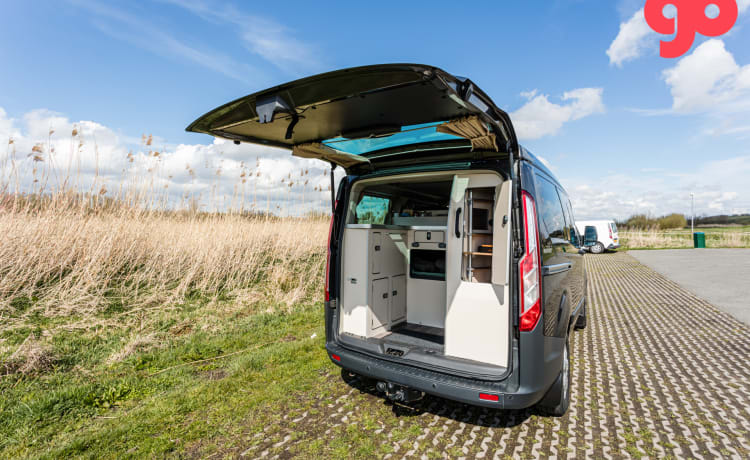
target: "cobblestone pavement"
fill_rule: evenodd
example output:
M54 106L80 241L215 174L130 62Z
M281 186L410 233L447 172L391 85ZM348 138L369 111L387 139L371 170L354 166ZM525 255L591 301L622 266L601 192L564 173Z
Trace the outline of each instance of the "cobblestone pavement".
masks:
M334 396L311 396L307 408L290 411L263 432L251 434L238 454L247 457L290 458L341 454L335 440L345 438L354 457L399 458L537 458L550 456L572 458L684 457L695 458L750 458L750 328L625 254L586 255L585 259L589 273L588 328L571 336L573 364L572 400L569 412L562 418L543 417L533 410L501 412L459 404L429 396L409 407L393 406L357 380L345 385L336 375ZM350 446L356 442L369 446L364 450Z

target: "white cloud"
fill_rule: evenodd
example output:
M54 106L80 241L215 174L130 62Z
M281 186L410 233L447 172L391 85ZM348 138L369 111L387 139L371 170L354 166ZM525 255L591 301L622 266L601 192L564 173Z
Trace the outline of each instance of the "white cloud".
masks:
M704 163L691 171L666 173L662 170L653 170L643 169L636 175L617 173L600 176L587 176L563 181L571 197L577 219L604 218L624 219L635 214L649 214L653 216L659 216L675 212L689 215L690 209L690 193L695 193L695 209L697 215L731 214L750 213L750 190L747 186L747 177L750 177L750 154L729 159Z
M247 75L252 75L257 79L263 77L263 73L245 63L238 62L216 50L201 46L191 45L164 31L164 29L148 22L125 11L94 0L68 0L74 5L85 9L93 14L92 19L93 25L102 32L114 38L131 44L149 51L155 54L169 58L180 58L245 83L252 83Z
M683 58L673 67L663 72L664 80L670 88L673 99L673 111L683 113L708 112L736 112L750 109L750 65L739 66L730 52L726 50L723 40L711 39L701 44L689 55Z
M73 122L63 115L47 110L34 110L17 119L12 118L0 107L0 185L10 184L11 191L18 185L22 192L46 184L46 191L53 190L64 183L81 191L106 189L108 197L116 194L121 186L152 187L165 193L173 204L177 204L187 196L197 197L206 209L223 209L244 199L244 210L255 204L255 209L297 213L314 209L327 211L330 199L328 166L322 162L292 157L290 151L247 144L236 145L231 142L216 140L209 145L195 144L168 145L156 137L150 146L121 135L109 128L93 121ZM337 179L344 172L338 168Z
M21 134L14 128L14 120L8 118L7 114L4 109L0 106L0 131L5 137L10 138L17 137ZM6 139L0 138L0 141L8 140Z
M639 9L628 21L621 23L619 32L618 34L606 52L609 58L611 64L620 67L626 62L637 59L648 49L656 46L655 34L650 28L646 22L643 9Z
M750 138L750 70L750 64L742 66L737 63L733 55L726 48L724 42L718 39L711 39L702 43L690 54L678 60L674 66L663 71L662 76L669 88L673 99L671 107L659 109L628 109L646 116L684 114L703 114L706 125L700 133L714 137L730 136L740 139Z
M512 119L519 138L524 140L535 139L558 133L565 123L583 118L594 114L603 113L605 108L602 98L603 88L581 88L563 93L562 104L551 103L547 94L538 94L537 90L521 93L529 101L519 109L511 114Z
M165 2L185 9L206 20L225 25L231 25L237 29L241 40L249 51L258 55L283 70L291 73L318 68L320 59L319 52L312 46L294 37L293 31L288 28L269 19L244 13L229 4L220 5L214 4L208 4L201 0L162 0Z

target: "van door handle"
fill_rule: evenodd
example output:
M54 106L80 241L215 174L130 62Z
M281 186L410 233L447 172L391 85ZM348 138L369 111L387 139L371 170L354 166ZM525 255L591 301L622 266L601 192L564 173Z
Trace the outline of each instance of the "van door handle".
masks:
M455 232L456 238L460 238L461 237L460 228L460 217L462 210L461 208L458 208L456 212L455 223Z
M562 273L571 269L572 269L572 263L561 263L563 264L558 264L543 266L542 273L544 276L557 274Z

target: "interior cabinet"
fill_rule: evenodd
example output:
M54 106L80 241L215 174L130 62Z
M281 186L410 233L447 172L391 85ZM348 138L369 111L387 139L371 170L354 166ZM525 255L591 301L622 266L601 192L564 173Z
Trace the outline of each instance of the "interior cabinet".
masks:
M465 199L465 208L469 210L467 213L463 235L463 269L462 280L477 283L490 283L492 278L493 233L494 223L494 188L488 187L484 188L467 188Z
M371 306L370 330L374 331L390 324L389 311L390 302L389 287L390 282L389 278L383 278L372 281Z
M380 232L373 232L371 239L370 253L371 265L371 274L381 274L382 259L384 258L384 253L382 233Z
M393 324L406 320L407 309L406 302L407 286L405 273L407 268L406 250L406 231L375 230L364 228L348 228L344 237L347 249L344 253L343 299L342 308L342 331L351 334L362 337L373 337L386 333Z
M393 325L399 322L406 320L407 308L406 299L407 301L406 290L406 276L404 275L391 277L391 314L390 323Z

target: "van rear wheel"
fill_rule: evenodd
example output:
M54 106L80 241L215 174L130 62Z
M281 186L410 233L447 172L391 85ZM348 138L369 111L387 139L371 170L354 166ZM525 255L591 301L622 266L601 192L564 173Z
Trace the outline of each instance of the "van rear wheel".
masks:
M563 416L568 410L570 403L570 365L569 342L567 339L563 353L563 364L559 375L552 386L542 400L538 405L541 410L547 414L557 417Z
M600 254L604 252L606 250L605 249L602 243L597 242L594 246L591 247L591 252L594 254Z

